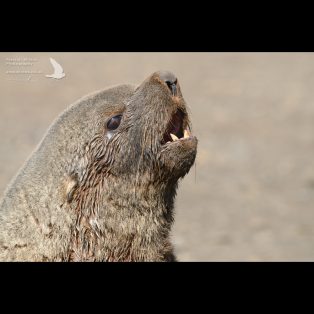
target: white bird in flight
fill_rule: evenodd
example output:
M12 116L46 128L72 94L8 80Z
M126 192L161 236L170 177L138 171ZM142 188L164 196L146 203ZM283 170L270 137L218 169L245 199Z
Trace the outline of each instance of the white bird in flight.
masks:
M50 61L54 69L54 73L50 75L45 75L46 77L51 78L57 79L61 79L66 76L61 65L58 63L52 58L50 58Z

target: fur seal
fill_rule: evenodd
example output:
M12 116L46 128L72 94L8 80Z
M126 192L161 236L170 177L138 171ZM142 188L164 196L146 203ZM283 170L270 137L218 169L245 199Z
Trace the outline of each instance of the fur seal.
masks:
M197 146L197 138L191 134L189 115L176 77L171 72L164 71L154 73L138 86L121 85L104 90L85 97L73 104L55 120L37 148L8 187L0 204L0 261L176 261L169 236L173 220L174 200L179 179L186 175L195 161Z

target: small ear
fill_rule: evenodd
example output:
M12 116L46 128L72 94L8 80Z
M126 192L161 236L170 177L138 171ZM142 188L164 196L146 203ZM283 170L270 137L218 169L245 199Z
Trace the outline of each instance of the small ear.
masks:
M66 199L69 204L73 199L73 197L77 187L78 187L78 182L75 176L69 176L66 181Z

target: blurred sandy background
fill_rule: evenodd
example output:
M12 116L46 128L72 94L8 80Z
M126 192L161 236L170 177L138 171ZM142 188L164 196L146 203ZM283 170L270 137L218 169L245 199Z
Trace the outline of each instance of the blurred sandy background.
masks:
M314 260L314 54L306 53L1 53L0 76L0 188L1 194L12 177L30 154L42 137L48 127L60 112L73 102L88 93L112 85L124 83L139 84L154 71L164 69L173 71L179 79L184 96L192 112L193 132L199 139L197 162L185 179L181 182L176 203L176 217L173 233L173 239L179 261L229 261ZM44 74L52 73L49 57L55 58L64 68L67 77L59 81L45 78ZM37 58L33 66L17 67L6 64L10 58ZM23 80L26 76L9 74L5 71L18 69L39 70L43 73L32 75L31 80Z

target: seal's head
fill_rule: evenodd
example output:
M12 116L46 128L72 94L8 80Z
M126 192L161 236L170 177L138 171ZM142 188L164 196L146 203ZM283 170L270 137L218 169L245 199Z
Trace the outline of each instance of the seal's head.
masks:
M76 148L80 156L71 161L71 176L77 178L78 184L90 186L105 178L108 183L108 189L119 182L126 184L130 187L147 187L153 185L173 185L188 172L195 160L197 145L197 138L191 134L191 127L186 105L182 95L179 83L175 75L170 72L155 72L136 88L125 87L115 87L109 90L111 95L105 94L98 98L94 98L93 109L89 108L78 116L83 121L78 125L84 125L83 131L85 135L85 141L80 141L81 147ZM89 115L93 115L93 121L88 120Z
M105 125L104 140L108 146L115 150L113 161L111 158L111 173L124 177L137 175L137 182L146 180L155 182L159 180L168 181L175 181L186 174L194 162L196 151L197 141L195 137L191 135L188 114L178 81L171 72L157 72L144 81L134 92L132 96L126 100L125 105L120 112L115 113L107 118Z

